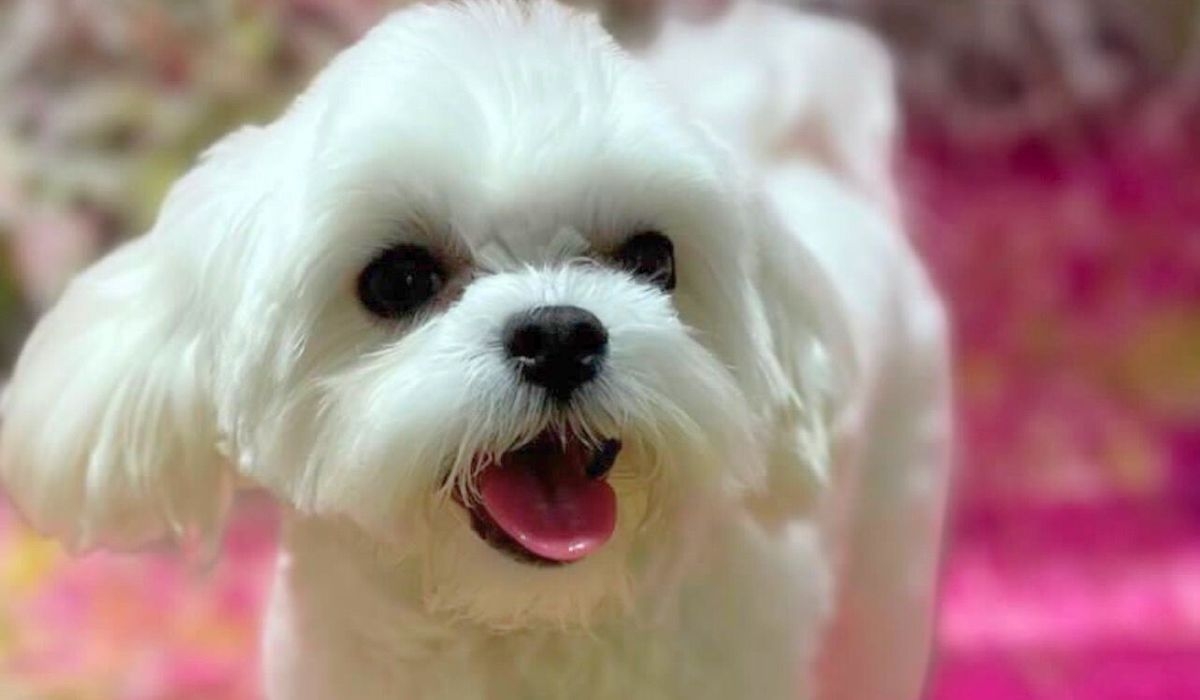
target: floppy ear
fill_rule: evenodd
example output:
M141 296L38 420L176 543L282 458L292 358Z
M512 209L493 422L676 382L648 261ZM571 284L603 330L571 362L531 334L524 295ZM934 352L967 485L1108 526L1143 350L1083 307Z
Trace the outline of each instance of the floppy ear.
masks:
M764 511L773 515L795 513L807 505L814 486L854 476L835 468L842 463L852 463L866 447L857 439L869 419L878 386L905 332L901 324L909 305L937 310L938 306L929 292L911 289L919 267L898 223L886 206L862 196L820 167L798 163L769 170L762 179L767 206L757 232L755 283L762 324L757 332L770 346L762 350L767 381L765 408L774 444Z
M757 213L754 265L749 274L753 288L749 324L757 358L752 385L768 449L765 488L750 499L757 514L774 522L806 513L832 476L834 419L839 409L837 395L856 381L857 368L845 319L846 310L820 259L807 246L801 236L781 216L794 212L763 208ZM767 200L774 193L768 181Z
M245 220L245 213L226 192L235 192L232 154L242 152L258 130L245 129L226 138L171 190L153 231L110 254L76 279L35 330L21 354L3 398L0 428L0 472L10 498L34 527L80 550L96 546L135 547L167 535L216 536L228 505L233 473L219 452L214 405L210 392L212 338L204 330L196 258L221 227Z
M35 330L20 357L4 398L0 453L0 467L9 497L37 530L62 538L72 549L98 546L134 547L169 533L180 534L193 529L208 533L216 530L224 510L229 485L216 448L214 417L202 381L207 368L199 335L186 307L187 293L164 265L156 239L147 236L120 249L77 278Z
M751 163L761 201L752 203L748 238L754 254L750 269L749 338L755 357L743 379L754 395L769 452L766 489L752 500L763 517L785 518L806 512L826 482L837 477L832 469L845 423L855 421L854 408L840 403L861 381L864 357L855 318L875 312L858 306L840 278L844 271L865 269L855 258L861 237L875 230L897 237L891 163L896 114L892 66L885 47L868 32L850 23L767 3L737 2L717 23L695 27L669 22L659 42L646 53L650 67L692 114Z

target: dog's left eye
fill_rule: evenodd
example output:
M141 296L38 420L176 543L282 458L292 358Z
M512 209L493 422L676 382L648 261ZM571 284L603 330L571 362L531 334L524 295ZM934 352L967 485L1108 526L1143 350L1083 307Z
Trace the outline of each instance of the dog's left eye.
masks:
M429 251L419 246L409 245L400 245L385 251L368 264L359 277L357 290L360 301L371 313L384 318L395 319L410 314L435 296L444 286L444 274L441 266Z
M625 241L614 256L617 263L636 277L667 291L673 290L676 285L676 276L673 245L670 239L655 230L636 234Z

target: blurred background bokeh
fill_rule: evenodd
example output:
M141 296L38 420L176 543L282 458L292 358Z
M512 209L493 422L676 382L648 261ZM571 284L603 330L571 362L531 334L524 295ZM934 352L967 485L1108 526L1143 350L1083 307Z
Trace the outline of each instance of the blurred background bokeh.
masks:
M878 30L897 53L906 126L898 161L914 236L949 304L955 327L961 446L930 697L936 700L1076 699L1109 700L1200 698L1200 0L813 0L818 10L855 17ZM146 229L165 189L204 145L239 122L268 120L320 65L396 3L379 0L0 0L0 377L34 319L75 271L122 238ZM263 601L275 535L275 517L266 501L250 498L238 507L221 561L201 572L167 550L136 558L99 554L70 561L57 545L32 535L0 504L0 698L128 700L255 698L256 621Z

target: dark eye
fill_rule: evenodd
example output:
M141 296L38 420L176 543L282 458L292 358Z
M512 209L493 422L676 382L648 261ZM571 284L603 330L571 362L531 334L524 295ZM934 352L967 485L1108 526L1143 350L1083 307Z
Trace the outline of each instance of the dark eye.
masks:
M636 277L667 291L674 289L676 280L673 244L667 237L656 231L650 231L637 234L627 239L615 254L615 259L618 264Z
M435 258L424 248L412 245L401 245L385 251L368 264L359 276L357 290L360 301L370 312L380 317L394 319L408 315L433 298L442 289L444 282L443 271Z

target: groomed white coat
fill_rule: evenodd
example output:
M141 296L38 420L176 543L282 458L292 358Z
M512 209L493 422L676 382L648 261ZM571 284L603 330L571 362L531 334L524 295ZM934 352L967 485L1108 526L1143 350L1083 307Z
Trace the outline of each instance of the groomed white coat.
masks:
M888 167L894 117L889 61L873 39L849 26L748 2L708 28L668 25L640 56L619 49L591 17L540 0L467 2L398 11L332 62L277 121L223 138L173 187L152 230L83 272L39 325L22 354L5 397L0 462L8 495L32 524L78 548L138 546L166 536L215 538L236 486L267 488L286 510L285 532L265 628L265 689L271 699L800 698L899 700L918 697L927 660L949 441L947 363L942 310L900 228ZM604 545L575 563L536 567L484 542L466 514L481 466L547 431L619 439L623 446L607 480L617 498L616 528ZM600 374L565 401L548 401L504 356L505 324L517 314L545 305L583 308L604 325L608 348ZM374 318L360 299L363 268L396 245L422 249L440 262L437 295L407 317ZM612 262L625 240L647 230L671 240L677 286L655 286Z

